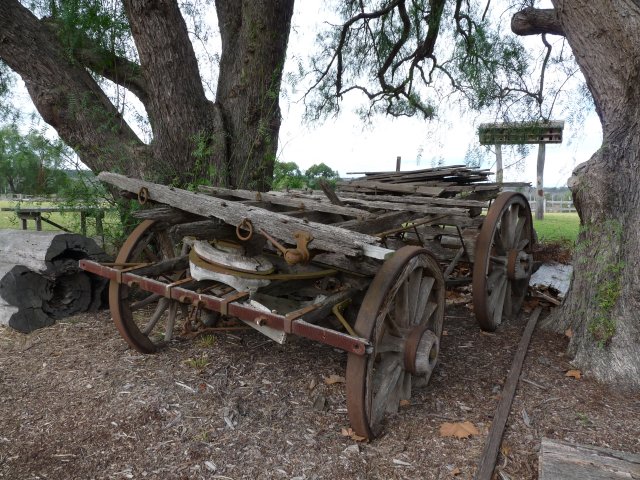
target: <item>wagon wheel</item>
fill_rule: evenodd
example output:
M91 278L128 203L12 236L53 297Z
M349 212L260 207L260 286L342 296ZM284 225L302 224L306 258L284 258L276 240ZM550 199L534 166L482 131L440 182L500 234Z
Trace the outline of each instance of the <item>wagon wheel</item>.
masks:
M109 289L109 306L115 324L120 334L130 346L142 353L153 353L165 342L171 340L178 310L178 303L161 296L142 291L136 285L130 286L111 281ZM145 220L129 236L120 250L116 259L117 264L158 262L175 256L174 247L165 229L154 229L155 220ZM177 276L171 272L161 275L165 280Z
M436 364L444 315L444 280L438 264L425 248L406 246L397 251L381 268L370 285L357 316L354 328L358 336L368 339L373 349L366 355L349 354L346 375L347 406L350 422L356 434L369 438L379 435L382 429L385 414L397 412L401 400L410 400L412 378L426 384Z
M533 263L532 251L533 243L533 231L530 207L528 202L524 196L515 192L504 192L498 196L489 210L476 241L472 291L475 315L482 329L492 331L496 329L503 319L511 318L518 313L522 305L532 271Z

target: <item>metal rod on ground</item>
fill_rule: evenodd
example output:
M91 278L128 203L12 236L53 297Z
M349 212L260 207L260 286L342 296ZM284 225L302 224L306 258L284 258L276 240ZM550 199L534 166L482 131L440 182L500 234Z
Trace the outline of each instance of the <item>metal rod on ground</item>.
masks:
M541 312L541 307L537 307L532 313L526 326L515 355L504 387L501 396L500 402L496 410L494 417L478 468L474 480L491 480L495 466L505 427L509 414L522 368L529 344L539 316Z
M401 168L401 156L397 156L396 163L396 172L399 172Z

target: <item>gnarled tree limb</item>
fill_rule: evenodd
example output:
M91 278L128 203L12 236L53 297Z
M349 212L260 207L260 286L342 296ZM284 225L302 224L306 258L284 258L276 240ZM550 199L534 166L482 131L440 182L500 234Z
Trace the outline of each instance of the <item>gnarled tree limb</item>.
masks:
M564 36L564 30L561 24L555 9L537 9L532 7L528 7L520 11L513 15L511 23L511 28L514 33L521 36L544 34L551 34Z
M118 170L133 175L140 175L140 171L144 166L147 149L85 68L69 57L53 29L44 21L37 18L17 0L3 0L0 16L2 35L0 39L0 56L10 68L21 76L36 107L46 122L55 128L64 142L73 147L85 164L95 171L106 170ZM139 162L131 162L136 157Z

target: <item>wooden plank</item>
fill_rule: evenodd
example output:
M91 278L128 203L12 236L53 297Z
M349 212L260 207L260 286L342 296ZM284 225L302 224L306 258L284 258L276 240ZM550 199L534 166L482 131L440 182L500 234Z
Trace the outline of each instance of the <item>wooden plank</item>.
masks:
M425 204L409 203L387 202L365 199L352 198L348 200L351 203L359 204L371 208L399 211L407 211L425 214L442 215L458 216L467 217L471 215L468 209L453 207L442 207Z
M640 478L640 455L599 447L575 444L543 438L539 458L539 480L607 480Z
M241 198L261 202L271 203L277 205L282 205L308 211L318 211L337 214L357 218L368 218L370 215L367 211L356 208L343 206L306 198L295 198L283 196L279 196L268 193L258 192L246 190L236 190L217 187L204 186L200 186L199 190L207 194L217 196L227 196Z
M500 401L494 415L493 421L490 429L483 453L481 457L478 469L474 478L476 480L491 480L495 466L499 449L501 444L505 426L508 418L523 364L531 338L541 311L541 307L537 307L532 313L526 326L515 355L501 395Z
M402 195L391 195L379 194L374 196L365 194L349 192L339 192L343 201L348 201L352 198L363 199L370 199L382 201L393 202L407 203L424 204L442 206L449 206L467 208L473 208L477 207L484 208L488 208L488 202L484 201L449 198Z
M376 215L372 218L365 220L350 220L335 224L335 226L349 230L372 235L398 226L420 215L406 211L393 211Z
M241 224L245 219L251 221L255 232L263 229L271 235L283 242L291 245L295 244L293 234L298 230L311 233L314 238L310 248L339 253L350 256L359 256L364 254L364 247L378 245L378 239L372 236L349 231L329 225L320 224L268 211L258 207L252 207L214 197L140 180L109 172L103 172L98 175L98 179L111 184L123 190L137 194L142 188L146 188L149 194L149 200L165 204L189 212L209 218L219 218L231 226ZM369 255L386 255L383 251L367 249Z
M384 182L380 182L360 180L357 180L346 183L338 182L338 186L348 185L348 186L356 189L363 188L371 190L371 189L413 194L420 194L432 196L438 196L445 191L443 188L439 187L424 186L411 184L389 184Z

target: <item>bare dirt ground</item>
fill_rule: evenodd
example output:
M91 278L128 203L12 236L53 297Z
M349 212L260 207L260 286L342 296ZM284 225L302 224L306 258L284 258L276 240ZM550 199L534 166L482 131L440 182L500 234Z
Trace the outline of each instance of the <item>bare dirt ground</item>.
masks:
M323 380L332 375L344 375L347 355L322 345L294 338L282 347L252 331L217 335L210 346L201 341L177 342L159 354L145 356L130 350L116 332L107 312L72 318L26 336L0 326L0 479L203 479L278 478L317 479L472 478L482 450L500 391L528 316L500 327L495 334L481 333L468 309L463 306L448 307L440 364L428 387L416 391L411 403L387 421L386 434L370 443L358 443L340 433L348 424L343 383L327 385ZM530 345L497 466L512 479L537 479L537 454L542 436L640 453L640 397L629 392L612 390L588 378L575 379L564 375L572 367L565 355L566 338L537 329ZM481 434L465 439L439 436L439 428L445 422L471 421Z

